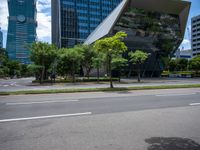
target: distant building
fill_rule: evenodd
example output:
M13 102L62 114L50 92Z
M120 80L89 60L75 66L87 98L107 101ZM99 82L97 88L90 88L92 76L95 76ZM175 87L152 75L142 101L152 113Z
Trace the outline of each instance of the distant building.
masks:
M3 32L1 31L1 27L0 29L0 48L3 48Z
M127 33L127 36L124 41L129 51L142 50L146 52L151 54L147 60L144 65L141 65L141 75L147 77L160 76L160 75L164 68L163 58L167 58L174 53L180 45L183 40L186 25L190 9L191 2L183 0L123 0L99 26L92 32L86 40L84 44L91 44L100 39L104 37L112 36L119 31L123 31ZM130 64L127 68L126 72L134 75L132 72L133 68L137 68L138 67ZM123 56L127 58L128 54L126 52Z
M192 33L191 38L192 36L191 42L192 40L192 49L193 57L195 57L195 56L200 54L200 15L197 16L192 18L191 23L192 29L191 27L192 32L191 30Z
M9 58L13 60L17 60L21 62L26 64L30 63L30 59L29 58L30 52L28 48L28 47L31 43L35 41L36 37L36 25L37 27L36 18L36 0L8 0L9 17L8 18L8 27L7 44L6 48L8 53Z
M175 54L176 59L177 58L180 58L191 59L193 55L192 54L192 49L182 50L178 49Z
M90 33L94 31L95 29L112 11L122 0L52 0L52 43L58 46L59 47L72 47L77 44L82 43L83 43L90 34Z

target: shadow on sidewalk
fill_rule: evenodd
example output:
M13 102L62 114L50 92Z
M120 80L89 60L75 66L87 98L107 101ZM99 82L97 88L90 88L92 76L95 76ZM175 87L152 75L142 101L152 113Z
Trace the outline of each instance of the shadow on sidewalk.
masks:
M200 145L194 141L190 139L186 138L172 137L151 137L153 138L145 139L146 144L147 143L150 144L148 148L146 149L149 150L200 150Z

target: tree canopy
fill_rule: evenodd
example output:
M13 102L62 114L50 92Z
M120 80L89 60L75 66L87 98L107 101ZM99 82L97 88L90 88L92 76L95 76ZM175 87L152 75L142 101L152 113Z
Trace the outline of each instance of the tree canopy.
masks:
M119 56L120 57L113 58L112 63L112 65L113 69L117 69L118 70L119 82L120 82L122 68L126 67L128 64L127 65L128 61L128 60L124 58Z
M32 62L34 62L35 65L40 66L41 66L42 69L41 69L39 77L41 82L41 84L43 80L48 78L48 72L47 72L51 65L55 60L57 56L57 47L54 45L43 42L33 42L30 48L31 49L31 53L30 58Z
M58 63L60 67L64 69L64 73L62 74L70 74L73 78L73 82L75 82L75 74L80 68L80 63L83 58L83 52L81 47L77 46L73 47L75 48L62 48L59 53L59 58Z
M149 54L140 50L136 50L135 52L129 52L130 62L134 64L138 65L138 71L137 69L138 78L138 82L140 82L140 70L141 64L143 64L147 59L149 55Z
M193 58L192 57L192 61L191 59L189 63L189 68L197 72L200 71L200 55L197 56Z
M93 67L93 58L96 57L97 54L94 49L92 45L83 45L81 46L83 54L83 59L81 64L84 68L86 72L86 76L89 78L90 73Z
M111 63L113 58L118 56L124 52L127 51L127 47L123 41L123 39L128 35L124 32L117 32L115 35L110 37L106 37L102 39L96 41L94 45L94 48L98 51L104 53L106 56L107 66L109 74L110 80L110 87L113 88L112 77L112 63Z

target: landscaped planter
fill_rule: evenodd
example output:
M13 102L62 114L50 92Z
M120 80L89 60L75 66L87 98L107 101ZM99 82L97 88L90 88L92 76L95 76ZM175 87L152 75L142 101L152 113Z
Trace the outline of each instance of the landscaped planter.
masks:
M192 74L169 74L169 77L174 78L192 78L193 77Z

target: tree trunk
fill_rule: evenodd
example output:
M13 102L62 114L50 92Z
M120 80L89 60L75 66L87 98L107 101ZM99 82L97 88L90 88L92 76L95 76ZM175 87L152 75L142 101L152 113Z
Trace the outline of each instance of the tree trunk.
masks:
M108 63L109 67L107 68L109 68L109 72L110 84L110 88L115 88L113 86L112 75L111 62L111 56L108 56L109 62L108 60L109 65Z
M42 60L42 71L40 80L40 84L42 84L43 83L45 70L44 60Z
M73 83L75 83L75 73L74 62L72 62L72 71Z
M140 82L140 63L138 66L138 82Z
M89 81L90 74L89 76L90 70L88 69L86 69L86 75Z
M99 66L97 69L97 81L99 84Z
M51 84L53 84L53 82L52 73L50 78L51 80Z
M119 71L119 80L117 81L121 82L121 68Z
M73 71L73 83L75 83L75 73Z
M140 82L140 71L138 71L138 82Z

